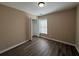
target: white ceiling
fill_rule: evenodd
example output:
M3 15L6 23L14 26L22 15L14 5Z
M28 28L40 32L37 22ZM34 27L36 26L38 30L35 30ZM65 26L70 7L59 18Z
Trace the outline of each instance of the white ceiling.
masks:
M37 2L1 2L0 4L4 4L4 5L18 9L23 11L26 12L30 13L37 16L44 15L49 13L58 11L71 8L75 7L78 3L79 2L45 2L46 4L47 5L43 8L38 7Z

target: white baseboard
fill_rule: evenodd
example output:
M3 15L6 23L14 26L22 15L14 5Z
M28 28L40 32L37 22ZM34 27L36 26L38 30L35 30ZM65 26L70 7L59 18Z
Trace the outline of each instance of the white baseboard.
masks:
M79 49L77 45L76 47L76 44L71 43L59 40L47 37L43 36L41 36L41 37L51 40L59 42L70 45L75 47L78 53L79 53Z
M74 46L77 50L79 53L79 48L74 44L68 42L57 40L52 38L44 37L46 36L41 36L41 37L51 40L59 42L70 45ZM24 43L29 41L30 40L25 40L27 41L24 41L16 45L10 47L1 51L0 50L0 54L4 53L5 52L18 46Z
M79 52L79 48L75 45L76 50L77 48L78 54Z
M41 36L41 37L51 40L58 42L60 42L66 44L73 46L75 46L75 44L63 41L51 38L43 36Z
M4 53L5 52L18 46L22 44L27 42L28 41L30 40L25 40L27 41L24 41L16 45L10 47L1 51L0 50L0 54Z

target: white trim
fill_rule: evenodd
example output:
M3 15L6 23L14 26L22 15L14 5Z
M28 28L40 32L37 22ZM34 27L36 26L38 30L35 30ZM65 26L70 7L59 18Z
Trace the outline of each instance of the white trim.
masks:
M79 48L75 45L76 50L77 48L78 54L79 52Z
M74 46L77 50L79 54L79 49L76 45L71 43L58 40L46 37L42 36L41 37L51 40L59 42L70 45ZM5 52L18 46L24 43L29 41L30 40L25 40L27 41L24 41L18 44L8 48L1 51L0 50L0 54L4 53Z
M43 36L41 36L41 37L51 40L59 42L70 45L75 46L75 44L63 41L51 38Z
M78 53L79 53L79 49L77 45L76 47L76 44L71 43L59 40L47 37L43 36L39 36L43 38L44 38L55 41L59 42L70 45L75 47Z
M25 40L27 41L24 41L18 44L12 46L8 48L1 51L0 50L0 54L4 53L5 52L18 46L29 41L30 40Z

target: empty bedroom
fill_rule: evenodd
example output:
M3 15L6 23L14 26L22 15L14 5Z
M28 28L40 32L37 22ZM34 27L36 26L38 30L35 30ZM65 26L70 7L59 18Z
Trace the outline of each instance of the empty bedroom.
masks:
M79 56L79 3L77 2L0 2L0 56Z

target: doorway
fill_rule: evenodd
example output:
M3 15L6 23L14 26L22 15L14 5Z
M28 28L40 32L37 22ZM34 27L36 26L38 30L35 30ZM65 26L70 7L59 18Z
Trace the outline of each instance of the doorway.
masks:
M45 18L46 19L41 19L35 20L37 19L32 19L32 28L31 26L32 30L32 37L35 37L33 36L38 37L39 37L40 34L47 34L47 19Z

